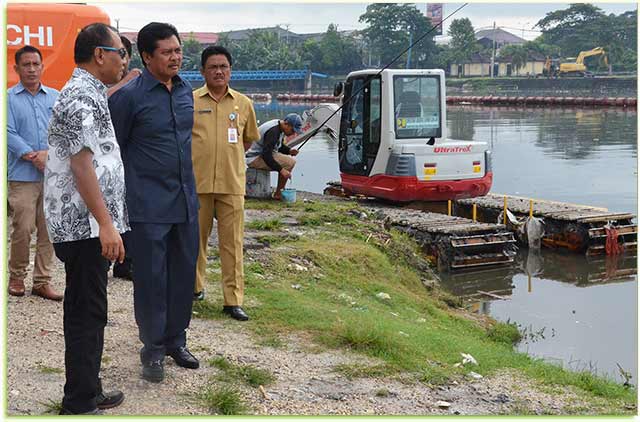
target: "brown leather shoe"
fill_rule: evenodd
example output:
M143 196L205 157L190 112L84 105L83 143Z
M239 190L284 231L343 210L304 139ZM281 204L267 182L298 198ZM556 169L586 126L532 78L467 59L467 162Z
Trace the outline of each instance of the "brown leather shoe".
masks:
M11 279L9 281L8 293L13 296L24 296L25 292L25 288L23 280Z
M56 301L60 301L63 299L63 295L58 294L53 290L49 284L44 284L39 286L32 288L31 294L34 296L39 296L43 298Z

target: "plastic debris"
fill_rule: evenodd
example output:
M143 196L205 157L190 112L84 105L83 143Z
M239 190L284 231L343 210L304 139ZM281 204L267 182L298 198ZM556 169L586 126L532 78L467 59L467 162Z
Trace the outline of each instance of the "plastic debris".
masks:
M289 264L288 267L291 268L295 269L297 271L308 271L308 268L305 267L296 263L292 263L294 264Z
M528 217L525 223L525 229L529 248L534 249L540 249L541 245L541 241L544 235L544 222L542 218L532 217Z
M472 378L477 379L481 379L484 377L476 372L470 371L467 375L471 377Z
M391 298L389 294L382 292L380 292L376 294L376 297L383 300L390 300Z
M299 284L293 284L292 283L291 288L298 290L302 289L301 288L301 285Z
M403 336L408 337L409 337L409 334L406 333L402 331L399 331L398 333Z
M478 363L476 359L471 355L466 353L460 353L463 358L462 364L471 363L475 365L478 365Z
M441 400L436 402L436 406L442 408L449 408L451 405L451 403Z

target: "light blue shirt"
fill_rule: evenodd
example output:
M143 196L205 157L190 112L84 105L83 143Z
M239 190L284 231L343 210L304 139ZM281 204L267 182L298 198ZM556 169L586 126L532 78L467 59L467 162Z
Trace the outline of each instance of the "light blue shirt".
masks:
M22 155L33 151L48 150L47 132L53 106L60 92L52 88L41 85L36 95L32 95L20 82L19 83L8 90L8 108L7 119L8 181L16 181L35 182L43 180L43 173L37 169L33 163L22 159Z

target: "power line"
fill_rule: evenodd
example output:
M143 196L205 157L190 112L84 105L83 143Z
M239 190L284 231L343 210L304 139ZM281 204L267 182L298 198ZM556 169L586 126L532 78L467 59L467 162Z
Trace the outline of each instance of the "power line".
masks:
M349 98L335 111L316 129L315 133L311 134L298 148L299 151L319 130L322 127L339 111L370 84L371 81L381 74L384 70L388 68L397 61L408 51L414 46L421 42L424 38L436 29L442 26L444 22L468 5L468 3L464 3L464 4L448 15L435 25L429 30L419 37L404 50L382 68L374 75L368 78L356 92L351 94Z

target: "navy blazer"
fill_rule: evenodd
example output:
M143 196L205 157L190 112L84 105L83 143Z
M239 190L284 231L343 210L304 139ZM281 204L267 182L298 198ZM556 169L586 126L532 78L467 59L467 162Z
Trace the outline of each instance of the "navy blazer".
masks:
M197 221L198 203L192 164L191 149L194 108L192 90L189 83L178 76L174 76L171 92L145 69L141 76L132 80L110 97L109 106L117 139L120 146L125 169L126 197L130 221L141 223L180 223Z

